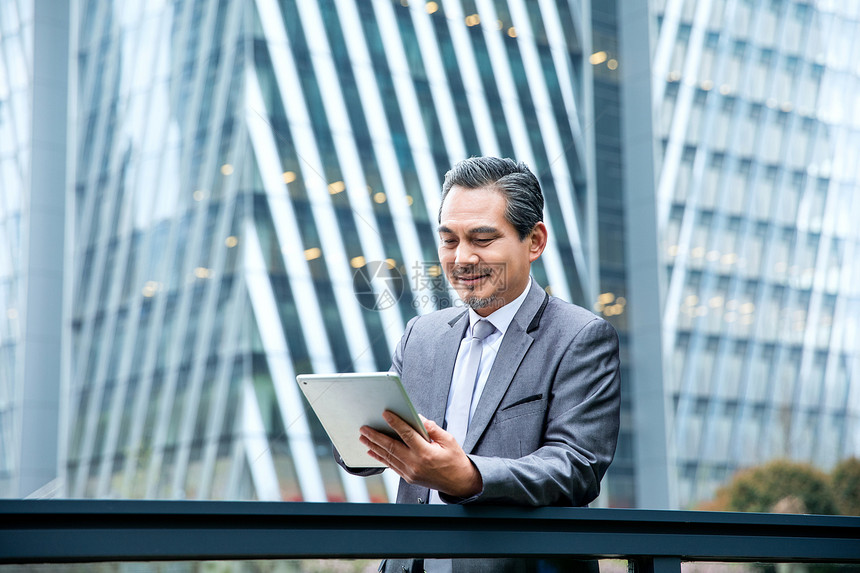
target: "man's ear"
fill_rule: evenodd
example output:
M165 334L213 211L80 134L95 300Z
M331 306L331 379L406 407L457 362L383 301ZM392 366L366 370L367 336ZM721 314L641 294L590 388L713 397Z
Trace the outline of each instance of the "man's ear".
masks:
M548 231L546 225L541 221L535 225L530 234L526 239L529 243L529 256L530 262L533 262L539 258L547 245L548 237Z

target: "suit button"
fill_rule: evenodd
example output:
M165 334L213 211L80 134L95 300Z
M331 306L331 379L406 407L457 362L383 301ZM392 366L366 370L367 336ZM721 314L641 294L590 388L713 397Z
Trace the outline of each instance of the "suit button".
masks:
M424 502L423 498L419 497L418 496L417 500L419 504L423 504Z

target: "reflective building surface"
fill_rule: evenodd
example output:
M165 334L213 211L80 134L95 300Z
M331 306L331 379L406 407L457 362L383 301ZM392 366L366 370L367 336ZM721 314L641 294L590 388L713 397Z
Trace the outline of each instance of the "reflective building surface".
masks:
M604 486L611 488L609 495L614 507L636 507L636 461L634 455L634 439L633 396L630 385L633 363L629 353L627 256L625 251L624 190L623 164L624 152L621 128L621 75L619 69L618 25L617 8L614 2L594 2L591 7L592 52L587 60L592 69L594 101L594 130L596 175L600 294L592 302L591 310L609 321L616 329L620 339L622 417L616 454L608 473L609 479L604 481Z
M656 0L647 13L626 10L627 20L644 20L651 30L650 84L655 189L630 192L640 199L650 192L655 206L657 262L662 332L659 342L637 339L633 344L648 345L662 357L669 492L668 505L686 507L712 496L717 486L740 468L778 457L807 461L825 470L844 457L860 455L860 204L858 158L860 151L860 66L860 5L850 2L718 0L706 1ZM628 134L643 133L649 128L639 121Z
M0 301L0 485L0 492L9 496L17 489L16 479L20 468L20 437L21 404L18 394L23 376L19 357L22 345L21 312L24 296L22 237L22 205L28 185L27 178L30 160L31 81L28 74L32 58L32 6L22 6L22 14L14 5L6 5L0 15L0 50L4 57L0 59L0 190Z
M539 283L558 296L588 306L597 298L596 197L592 163L589 36L586 6L561 1L457 2L257 0L258 1L80 2L74 11L77 112L74 163L74 252L72 256L69 443L62 481L69 497L213 498L324 501L385 501L392 499L397 476L358 478L346 475L334 464L327 438L304 406L294 379L298 373L385 370L408 318L456 303L438 268L435 229L442 175L454 161L473 155L507 155L527 162L542 181L552 242L533 272Z
M13 497L25 496L49 483L54 493L60 451L57 438L61 423L61 363L64 359L62 330L65 251L66 150L68 90L69 17L67 6L23 1L0 2L0 496Z
M510 156L527 162L543 184L551 241L533 274L551 293L589 308L614 323L622 339L623 411L618 452L597 505L686 508L707 499L738 469L782 456L826 468L843 457L860 455L860 146L860 4L820 0L661 0L588 3L563 0L242 0L76 1L58 6L24 0L0 0L0 495L333 501L390 501L397 483L391 472L367 479L348 476L334 464L327 438L297 391L296 373L388 370L392 351L410 317L459 302L438 267L435 230L442 176L452 163L472 155Z

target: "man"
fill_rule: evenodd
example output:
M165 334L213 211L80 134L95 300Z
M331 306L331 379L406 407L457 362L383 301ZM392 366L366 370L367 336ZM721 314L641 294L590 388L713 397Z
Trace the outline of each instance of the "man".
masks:
M524 164L507 159L485 157L463 160L446 173L439 216L440 258L446 276L468 309L450 308L411 319L394 354L392 370L399 374L432 440L427 442L401 419L387 412L386 421L402 437L402 442L365 427L360 438L370 455L401 475L397 503L446 503L584 506L598 495L600 482L614 455L619 425L619 365L617 336L611 325L582 308L547 295L530 277L530 267L546 247L548 235L543 219L543 197L537 179ZM453 561L453 571L527 571L529 566L525 560L458 560ZM451 571L451 560L387 561L385 571L430 571L440 566ZM373 471L352 470L367 475Z

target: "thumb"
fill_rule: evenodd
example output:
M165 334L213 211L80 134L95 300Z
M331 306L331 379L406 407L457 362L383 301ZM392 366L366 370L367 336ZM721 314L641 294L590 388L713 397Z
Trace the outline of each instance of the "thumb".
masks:
M422 417L425 428L431 441L446 444L453 439L450 433L441 428L438 424L433 421Z

